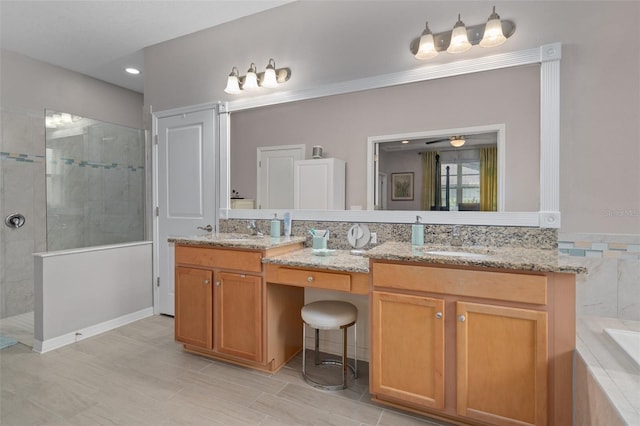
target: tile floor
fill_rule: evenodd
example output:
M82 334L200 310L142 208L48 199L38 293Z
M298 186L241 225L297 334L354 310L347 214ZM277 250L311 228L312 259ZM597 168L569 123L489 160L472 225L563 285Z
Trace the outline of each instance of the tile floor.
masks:
M316 390L305 383L299 373L301 357L297 357L274 376L184 353L180 345L173 340L173 317L154 316L42 355L32 352L30 347L21 343L0 351L0 424L4 426L55 425L336 425L382 426L443 425L424 418L416 417L374 404L370 401L366 368L361 368L361 378L347 390L331 392Z

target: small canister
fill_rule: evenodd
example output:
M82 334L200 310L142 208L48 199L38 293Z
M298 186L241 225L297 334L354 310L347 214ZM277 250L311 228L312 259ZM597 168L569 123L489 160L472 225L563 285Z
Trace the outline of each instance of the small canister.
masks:
M312 158L315 159L319 159L323 157L323 147L321 146L313 146L312 151Z

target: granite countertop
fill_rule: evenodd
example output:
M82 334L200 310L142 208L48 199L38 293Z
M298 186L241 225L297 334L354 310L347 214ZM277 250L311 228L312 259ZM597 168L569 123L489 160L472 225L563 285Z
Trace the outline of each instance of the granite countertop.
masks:
M324 255L315 255L313 249L307 248L301 250L297 250L289 253L277 256L263 258L263 263L275 264L296 267L313 268L360 273L369 273L369 260L361 256L352 255L349 250L330 250L326 252L319 252Z
M587 268L578 260L569 256L559 254L557 250L541 249L478 247L460 247L429 245L421 246L413 246L409 243L393 242L386 242L365 252L364 257L381 260L397 260L436 264L469 266L507 269L525 271L552 272L582 274L587 273Z
M247 234L235 233L218 233L199 236L183 236L169 237L167 241L178 244L218 247L227 247L262 250L293 244L302 243L306 241L306 237L288 237L272 238L269 236L255 236Z

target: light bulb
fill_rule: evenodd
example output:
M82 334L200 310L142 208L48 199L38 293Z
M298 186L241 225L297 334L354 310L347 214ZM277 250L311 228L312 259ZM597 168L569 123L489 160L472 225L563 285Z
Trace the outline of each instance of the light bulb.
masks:
M256 71L255 64L251 62L251 65L246 75L244 83L242 87L243 89L247 90L251 90L259 88L258 84Z
M239 85L238 71L236 67L233 67L232 72L228 75L227 85L224 91L229 94L237 94L241 92Z
M418 59L429 59L434 57L438 55L438 52L435 48L435 44L433 35L428 26L428 21L425 25L425 29L422 34L419 41L417 53L414 55Z
M265 71L261 84L262 87L270 88L274 88L278 86L276 75L275 66L275 61L272 59L270 59Z
M449 47L447 48L447 52L452 53L460 53L465 52L471 48L472 46L468 39L466 28L465 24L461 21L459 13L458 20L454 26L451 37L451 41Z
M494 5L492 14L489 17L485 28L483 37L479 44L482 47L491 47L498 46L502 44L507 40L503 33L501 20L499 15L495 11L495 7Z

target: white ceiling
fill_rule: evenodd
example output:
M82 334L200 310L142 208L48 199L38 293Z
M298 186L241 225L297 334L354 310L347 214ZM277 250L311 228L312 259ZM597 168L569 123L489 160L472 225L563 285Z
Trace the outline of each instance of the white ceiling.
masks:
M68 69L142 93L144 73L143 64L143 48L156 44L285 4L293 0L195 0L125 0L121 1L101 0L50 1L16 0L0 0L0 47L42 61ZM142 71L142 76L132 76L124 72L124 67L134 66Z

